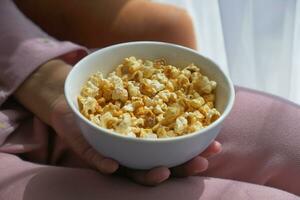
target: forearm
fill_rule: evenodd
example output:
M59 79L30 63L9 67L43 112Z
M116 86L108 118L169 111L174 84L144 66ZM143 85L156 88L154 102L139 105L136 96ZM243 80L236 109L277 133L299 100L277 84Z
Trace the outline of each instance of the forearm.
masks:
M68 40L84 45L90 48L97 48L117 43L130 41L143 40L152 40L170 42L194 48L196 47L196 39L194 33L193 24L191 18L184 10L174 6L155 3L147 0L91 0L87 1L71 0L59 1L61 0L45 0L41 1L29 0L18 0L16 2L23 12L42 27L46 31L59 39Z
M71 67L61 60L53 60L44 64L35 71L32 75L27 78L14 94L18 101L42 120L50 125L51 112L52 108L55 103L59 98L63 97L64 91L64 82L68 74L71 69Z
M111 32L113 21L125 4L132 0L90 0L86 1L78 0L45 0L41 1L31 0L15 0L15 2L22 11L26 15L41 27L48 33L61 40L69 40L90 47L95 47L104 46L108 41L111 42L115 39Z

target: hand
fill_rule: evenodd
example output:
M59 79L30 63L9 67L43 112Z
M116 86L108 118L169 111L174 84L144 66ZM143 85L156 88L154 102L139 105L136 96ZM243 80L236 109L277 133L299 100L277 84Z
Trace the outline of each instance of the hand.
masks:
M202 153L191 160L179 166L171 168L163 167L159 167L149 170L150 171L144 170L133 170L125 168L121 169L121 173L130 178L136 182L144 185L153 186L157 185L167 180L170 176L179 177L185 177L198 175L203 172L206 171L209 165L207 158L214 155L218 154L221 150L221 145L218 141L213 141L207 149Z
M110 174L116 172L119 167L118 163L111 159L104 157L93 149L84 138L76 124L73 114L66 103L63 93L64 80L72 67L59 60L53 60L43 65L28 79L24 83L18 90L15 95L24 106L34 113L53 128L56 132L70 147L77 154L91 166L105 174ZM206 170L208 166L208 162L207 158L212 155L217 154L221 149L220 143L214 141L203 153L184 164L170 169L163 167L159 167L148 171L134 170L125 168L121 168L120 172L129 177L133 180L141 184L148 185L156 185L168 179L171 175L180 177L196 175Z
M105 174L109 174L113 173L117 170L119 166L117 162L111 159L105 158L90 146L81 133L78 127L73 114L66 102L66 101L63 95L57 99L52 108L50 121L52 127L61 139L62 138L69 146L80 158L88 163L91 167L96 169L100 171L101 173Z
M79 128L77 126L72 112L68 106L63 96L57 100L52 110L51 123L57 134L68 143L73 150L84 160L88 162L91 166L97 169L101 172L107 174L114 173L119 167L118 163L111 159L105 158L94 150L85 140L80 132ZM215 140L203 153L184 164L170 169L166 167L158 167L148 171L146 170L132 170L124 167L120 167L119 173L127 176L135 181L135 182L146 185L156 185L168 179L172 175L177 177L181 177L197 175L204 171L208 168L208 162L207 158L211 156L216 154L221 151L221 144Z

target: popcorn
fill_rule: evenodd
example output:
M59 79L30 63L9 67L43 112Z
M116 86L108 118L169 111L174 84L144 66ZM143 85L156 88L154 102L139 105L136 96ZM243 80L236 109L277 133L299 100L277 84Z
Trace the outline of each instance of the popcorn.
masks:
M128 112L133 112L134 110L134 108L132 104L130 103L128 104L126 104L122 109Z
M163 84L166 84L168 82L168 78L166 77L164 73L157 73L153 75L152 78L154 80L156 80Z
M128 84L128 92L130 96L130 97L134 97L141 96L140 89L139 87L134 85L132 81L129 81Z
M165 87L165 85L160 83L160 82L156 80L151 80L153 81L149 80L151 81L151 85L157 92L163 90Z
M154 107L154 108L153 112L158 115L159 114L161 114L165 112L163 111L161 106L158 104Z
M192 126L188 126L188 128L187 128L189 132L192 132L203 129L204 127L202 123L198 121L196 121Z
M168 102L171 95L170 91L168 90L164 90L162 91L157 94L164 102Z
M143 73L141 71L137 71L135 72L129 76L129 79L132 80L140 82L143 80Z
M187 126L188 126L188 122L186 118L182 116L181 116L177 118L175 124L174 129L175 133L180 134L182 134Z
M163 114L159 114L156 118L157 121L160 122L164 119L164 115Z
M203 95L204 100L207 102L214 102L215 100L215 95L213 94L205 94L207 95Z
M164 118L161 122L161 124L166 125L172 123L177 117L178 116L183 113L182 109L183 111L182 107L177 104L176 104L174 105L173 105L169 107L168 108L164 114Z
M152 139L156 139L157 137L157 135L153 133L151 129L141 129L140 136L141 138Z
M133 132L129 132L124 134L128 137L131 137L136 138L137 137L135 133Z
M150 78L155 72L156 71L153 67L153 63L149 61L146 61L144 65L145 66L141 68L141 70L143 73L143 77L148 78Z
M191 73L196 72L200 72L200 69L196 66L193 64L190 65L185 68L184 69L183 71L187 70L185 71L190 71Z
M98 95L99 88L94 84L93 83L92 81L89 81L86 83L87 87L86 87L82 90L81 91L81 95L85 97L94 97Z
M203 75L198 67L192 64L182 69L182 70L171 65L167 65L165 60L145 61L132 57L124 58L124 62L117 66L116 70L104 78L100 72L91 75L81 90L78 100L80 112L94 124L128 137L136 137L148 139L152 139L174 137L191 133L206 127L212 123L220 117L219 111L214 107L215 97L214 91L217 85L215 81L209 80L208 77Z
M97 72L91 76L90 77L88 80L88 82L92 83L92 84L98 88L100 85L103 79L103 75L99 72ZM85 87L88 88L90 87Z
M156 115L151 111L149 112L145 115L145 121L144 126L146 127L150 127L150 128L154 126L156 123Z
M142 99L144 103L145 106L149 107L153 106L152 107L156 105L156 103L154 99L147 96L143 96Z
M118 119L118 118L111 116L113 115L109 112L107 112L103 115L98 114L96 115L91 115L91 121L97 125L98 125L105 128L111 128L117 124L119 120Z
M102 95L105 99L107 101L111 100L112 94L113 89L114 89L112 84L107 80L103 80L102 83L101 87ZM85 87L87 87L86 85Z
M144 119L142 118L137 118L132 121L133 126L137 127L140 126L144 126Z
M79 100L80 103L82 108L81 111L83 115L88 116L90 114L96 113L95 112L98 104L96 99L92 97L85 97L79 96L78 100Z
M187 78L190 79L192 72L191 74L191 70L190 72L189 70L185 68L185 69L182 70L182 74Z
M121 121L115 128L116 131L120 133L124 133L125 134L131 132L131 118L130 114L126 113L121 116Z
M175 86L174 86L173 82L168 80L166 83L166 89L173 92L175 90Z
M216 83L215 81L211 81L207 78L209 77L203 76L202 75L200 76L194 77L193 83L194 87L195 88L199 91L197 92L208 94L212 92L216 87ZM196 71L195 73L197 73Z
M141 91L141 93L148 96L152 96L157 92L154 87L152 87L151 83L153 82L149 79L143 79L140 87Z
M180 74L180 70L173 66L169 65L168 65L166 66L165 67L165 75L170 78L175 78Z
M203 115L207 116L209 111L210 111L210 107L206 104L202 106L201 107L199 110Z
M198 98L193 99L189 101L189 104L193 107L197 109L199 109L204 103L205 105L205 101L202 97L198 97Z
M213 108L209 110L207 114L206 121L207 124L209 124L213 122L220 117L220 113L214 108Z
M207 102L206 104L210 107L208 108L212 108L210 109L214 108L214 103L212 102Z
M180 74L177 78L179 86L182 87L188 87L189 83L190 84L189 80L184 74Z
M113 84L115 88L123 88L124 86L123 87L123 82L121 78L116 75L116 72L112 72L112 74L111 72L108 78L108 82L109 81Z
M128 92L127 90L123 88L118 87L114 89L112 93L112 97L110 97L114 100L120 100L124 102L127 101L128 97Z
M125 58L123 65L126 67L128 67L128 72L131 73L132 73L140 69L141 67L141 60L138 60L134 57L128 57L130 58Z

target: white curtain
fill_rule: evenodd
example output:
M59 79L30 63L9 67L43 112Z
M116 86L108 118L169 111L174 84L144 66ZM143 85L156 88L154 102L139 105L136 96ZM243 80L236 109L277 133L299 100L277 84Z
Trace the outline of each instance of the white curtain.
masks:
M184 8L189 12L194 22L198 44L198 50L206 56L212 59L222 67L225 72L229 74L235 84L263 91L281 96L300 104L300 2L297 0L154 0L158 2L173 4Z

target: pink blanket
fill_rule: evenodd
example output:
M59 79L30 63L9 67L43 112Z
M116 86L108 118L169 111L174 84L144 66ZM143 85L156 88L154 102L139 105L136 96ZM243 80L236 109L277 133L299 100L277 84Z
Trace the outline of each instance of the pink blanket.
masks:
M71 199L170 199L183 199L187 200L208 199L299 199L300 191L300 107L287 101L268 95L242 88L237 88L235 106L230 116L226 121L218 139L223 145L223 153L210 159L210 165L208 171L198 176L180 179L172 178L158 187L147 187L139 185L119 176L104 176L86 167L85 163L76 156L49 127L31 114L15 101L11 95L22 82L41 64L51 59L72 51L84 50L84 48L69 42L59 42L44 33L24 16L10 0L0 0L0 7L0 113L0 200Z

